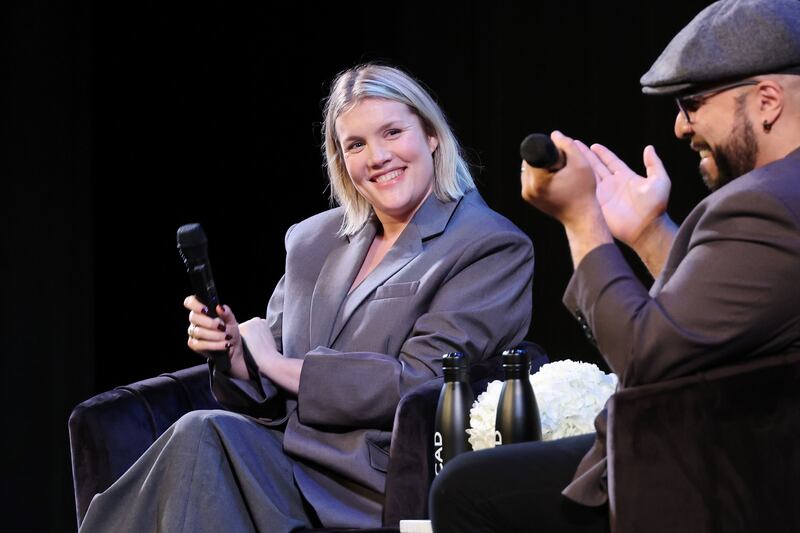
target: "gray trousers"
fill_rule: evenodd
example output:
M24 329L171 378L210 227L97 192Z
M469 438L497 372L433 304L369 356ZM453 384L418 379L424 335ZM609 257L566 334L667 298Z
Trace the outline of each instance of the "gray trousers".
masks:
M293 478L293 461L284 454L282 447L282 433L264 426L242 415L222 410L190 412L182 417L161 436L123 476L104 492L94 497L80 529L80 533L103 532L254 532L282 533L312 527L312 521L304 508L304 502Z

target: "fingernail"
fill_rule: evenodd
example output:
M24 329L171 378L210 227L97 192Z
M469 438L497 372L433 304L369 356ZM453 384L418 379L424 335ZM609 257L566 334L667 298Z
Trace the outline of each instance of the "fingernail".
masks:
M208 313L208 308L204 306L201 311L202 311L203 314L207 315Z
M226 329L226 327L224 323L220 323L217 325L217 329L220 331L224 332Z
M226 343L225 346L226 349L228 349L232 346L231 345L230 343Z
M232 335L228 334L227 334L225 338L226 340L230 340L232 339Z
M222 308L223 312L227 312L226 306L222 304L220 304L218 305Z

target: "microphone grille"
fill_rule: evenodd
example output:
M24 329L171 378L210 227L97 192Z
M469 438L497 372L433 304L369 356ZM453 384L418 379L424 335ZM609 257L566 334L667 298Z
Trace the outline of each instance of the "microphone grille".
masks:
M192 223L181 226L177 231L177 243L179 248L203 246L207 244L207 238L200 224L198 223Z
M520 153L523 159L531 166L539 168L547 168L557 163L559 159L559 154L557 149L549 136L539 133L534 133L527 136L522 142L520 148Z

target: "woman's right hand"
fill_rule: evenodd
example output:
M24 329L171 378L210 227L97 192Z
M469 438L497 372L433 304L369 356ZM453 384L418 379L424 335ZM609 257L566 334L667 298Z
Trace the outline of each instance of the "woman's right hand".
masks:
M183 303L184 307L190 311L187 346L192 350L203 355L211 351L227 351L231 364L231 375L243 379L249 379L243 355L243 344L238 323L234 314L227 306L218 305L216 309L218 317L213 319L207 314L209 310L193 295L186 298Z

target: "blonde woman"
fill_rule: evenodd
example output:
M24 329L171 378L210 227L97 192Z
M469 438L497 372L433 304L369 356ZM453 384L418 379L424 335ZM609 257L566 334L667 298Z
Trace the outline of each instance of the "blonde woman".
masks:
M486 364L505 347L518 343L527 334L530 320L533 255L531 243L513 224L487 207L476 190L458 144L439 107L417 81L395 67L367 64L342 72L333 82L325 109L324 146L333 199L340 205L292 226L286 234L286 270L269 303L265 317L238 323L230 307L218 307L219 318L209 318L197 298L188 296L190 348L198 352L227 349L231 360L230 372L213 371L213 392L228 410L191 412L172 426L118 482L91 503L82 531L99 530L113 523L115 531L288 531L304 527L380 527L389 444L396 405L407 391L443 373L437 357L456 350L468 355L472 364Z

